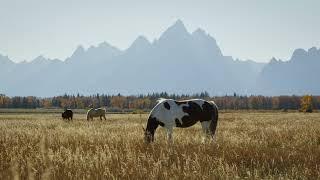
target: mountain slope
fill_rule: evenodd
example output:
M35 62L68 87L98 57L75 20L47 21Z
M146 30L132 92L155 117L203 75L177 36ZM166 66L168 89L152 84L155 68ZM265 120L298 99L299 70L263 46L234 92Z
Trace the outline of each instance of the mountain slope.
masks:
M320 68L320 50L314 47L306 51L302 49L297 49L293 52L292 56L289 61L285 62L279 60L279 61L274 58L266 65L258 78L259 91L265 94L271 94L269 95L278 94L320 94L319 72Z

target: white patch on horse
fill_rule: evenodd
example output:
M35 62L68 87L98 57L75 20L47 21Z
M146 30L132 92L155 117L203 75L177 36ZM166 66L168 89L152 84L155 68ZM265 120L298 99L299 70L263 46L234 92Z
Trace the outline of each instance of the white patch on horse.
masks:
M182 125L182 117L183 117L189 114L183 111L183 107L186 106L188 106L188 104L181 104L180 106L176 104L174 100L170 99L161 99L157 101L160 102L153 108L152 113L152 117L156 117L158 121L159 121L165 124L165 127L168 128L176 126L175 121L175 119L178 119ZM167 102L170 106L170 110L169 110L164 107L164 103Z
M183 107L189 107L189 106L188 102L186 103L181 103L179 106L174 99L167 99L161 98L157 100L158 104L153 108L152 112L156 112L152 114L152 117L156 117L158 120L159 121L163 123L167 126L169 126L176 127L176 123L175 120L178 119L178 121L181 123L179 124L183 124L182 118L185 116L188 116L189 114L183 111ZM188 101L190 101L191 101L199 105L201 109L203 108L202 105L203 105L205 101L200 99L192 99ZM169 110L164 107L164 103L168 103L170 106L170 110Z
M172 101L168 102L169 104L172 108L171 112L170 110L169 113L169 117L171 117L171 120L173 124L173 126L176 126L175 119L178 119L181 125L182 123L183 125L182 119L183 117L188 115L188 113L186 113L183 111L183 107L187 107L190 105L186 104L177 105L173 99Z

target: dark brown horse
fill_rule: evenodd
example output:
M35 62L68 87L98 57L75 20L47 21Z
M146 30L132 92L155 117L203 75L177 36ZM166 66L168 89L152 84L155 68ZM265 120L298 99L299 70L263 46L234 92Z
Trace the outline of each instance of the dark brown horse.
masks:
M62 114L62 118L65 119L70 120L71 119L72 121L73 117L73 113L71 109L66 109Z

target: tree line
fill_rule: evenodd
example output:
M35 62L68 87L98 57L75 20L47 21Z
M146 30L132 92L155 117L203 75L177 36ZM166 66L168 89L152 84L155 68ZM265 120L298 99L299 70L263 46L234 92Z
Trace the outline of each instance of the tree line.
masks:
M243 96L237 94L221 96L211 96L206 92L199 93L191 95L183 94L169 94L165 92L161 93L155 93L143 95L135 95L125 96L120 94L116 95L98 94L88 96L78 95L66 95L44 98L29 96L24 97L22 96L18 96L10 97L0 93L0 108L61 108L82 109L86 109L92 107L105 107L111 111L121 111L126 110L130 111L135 110L151 110L155 105L158 98L167 98L179 100L198 98L209 100L213 100L218 105L219 109L246 110L252 109L255 110L268 110L291 109L296 110L300 109L302 105L303 96L263 96L259 95ZM320 108L320 96L311 96L310 103L315 110Z

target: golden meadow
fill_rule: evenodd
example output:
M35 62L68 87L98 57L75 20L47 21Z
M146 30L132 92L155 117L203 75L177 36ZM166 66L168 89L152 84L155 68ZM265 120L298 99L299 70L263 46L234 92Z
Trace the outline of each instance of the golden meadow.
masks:
M85 114L76 113L73 121L69 122L61 120L61 114L56 112L41 112L31 111L27 113L23 111L19 112L0 113L0 179L222 179L247 178L320 179L320 113L309 113L266 111L237 111L220 113L219 123L214 141L206 140L199 124L187 129L174 129L174 143L170 147L167 143L165 130L161 128L157 130L155 143L148 145L144 143L142 126L146 124L147 114L108 114L106 121L95 120L91 122L86 121Z

